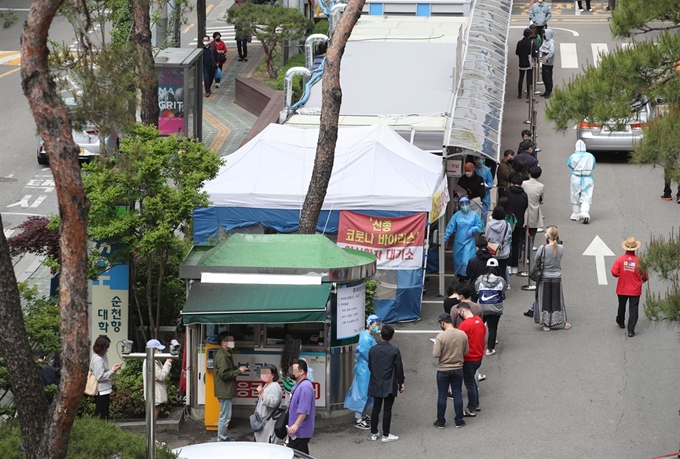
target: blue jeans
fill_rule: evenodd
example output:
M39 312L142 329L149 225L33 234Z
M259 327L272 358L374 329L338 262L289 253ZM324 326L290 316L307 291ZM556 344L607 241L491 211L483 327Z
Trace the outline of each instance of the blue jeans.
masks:
M467 390L468 402L468 412L474 413L479 403L479 395L477 381L475 377L477 370L480 368L482 361L475 362L464 362L463 367L463 377L465 386Z
M220 404L220 414L218 422L218 441L229 441L227 429L232 415L232 399L218 399Z
M462 395L463 373L463 369L437 371L437 387L438 391L437 408L437 422L443 426L446 422L445 416L448 390L450 389L453 396L454 409L455 413L455 424L458 425L463 422L463 400Z

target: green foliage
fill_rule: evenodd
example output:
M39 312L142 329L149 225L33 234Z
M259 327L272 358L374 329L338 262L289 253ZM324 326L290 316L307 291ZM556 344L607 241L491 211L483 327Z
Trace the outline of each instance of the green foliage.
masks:
M144 399L142 365L142 360L136 359L126 360L124 367L112 378L113 386L113 391L111 395L110 414L110 418L117 419L144 418L146 405ZM168 394L168 400L171 401L175 399L177 392L177 388L179 377L179 371L173 371L165 381ZM161 417L166 415L170 412L171 404L166 404L161 413ZM173 370L180 367L177 365L173 365Z
M267 71L271 79L275 79L278 75L280 70L275 66L273 58L277 45L288 39L294 40L304 37L308 30L313 30L313 21L307 18L295 8L285 8L268 5L258 5L251 3L244 3L228 9L228 22L242 29L238 33L256 36L262 44L266 57Z
M678 134L680 123L680 74L678 66L680 62L680 36L675 29L678 25L654 23L647 26L647 22L659 19L677 21L680 8L680 0L654 0L648 1L635 0L617 5L612 21L612 29L619 37L654 30L665 30L652 39L636 42L630 47L617 50L601 58L598 67L587 66L584 73L570 80L564 87L556 89L546 110L546 117L555 123L558 130L565 131L585 119L597 123L608 123L620 127L633 115L635 105L653 102L657 115L644 124L644 139L634 152L632 159L634 163L660 165L666 169L668 176L676 180L680 179L680 142Z
M37 287L28 287L24 282L18 286L23 299L24 309L24 318L27 335L32 349L41 349L48 357L56 355L61 349L60 324L60 310L57 298L38 297ZM0 416L14 417L16 409L14 403L8 403L5 399L8 395L11 388L9 376L5 363L0 354ZM55 393L56 387L47 387L45 391ZM38 364L36 364L36 372L38 369ZM0 452L0 457L5 458Z
M373 300L375 296L377 289L381 282L377 279L365 279L365 311L366 317L374 313L374 307Z
M329 22L327 19L323 19L316 22L314 29L314 33L319 34L323 34L327 36L328 36L329 32Z
M209 205L208 195L201 190L205 182L215 177L222 162L218 155L210 150L202 143L175 136L161 137L156 128L137 124L133 126L129 136L123 139L118 155L93 162L83 167L83 179L86 193L91 202L89 229L90 239L123 245L117 256L130 263L134 280L132 287L133 303L141 306L138 315L140 325L144 325L143 315L148 315L151 328L156 329L159 324L160 305L174 313L181 305L183 298L179 281L175 278L179 264L188 247L182 235L190 233L190 224L194 208ZM117 207L127 204L129 211L120 212Z
M668 238L661 236L652 236L644 254L640 256L640 268L656 273L668 286L664 296L651 291L649 284L647 286L644 306L647 317L654 320L666 319L675 322L680 321L680 229L677 233L671 232Z
M121 457L127 459L146 459L145 438L141 435L123 430L115 424L92 418L76 419L71 430L67 455L67 459L84 459ZM17 420L11 420L0 424L0 456L4 459L26 459L25 455L21 450L21 434ZM177 457L166 447L158 447L156 453L158 459L172 459Z

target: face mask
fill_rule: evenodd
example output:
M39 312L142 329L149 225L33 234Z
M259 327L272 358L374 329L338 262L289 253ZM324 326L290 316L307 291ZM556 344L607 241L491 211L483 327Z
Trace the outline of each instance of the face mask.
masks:
M477 166L482 166L484 165L484 161L482 160L478 161L477 164L476 162Z
M375 326L371 328L371 331L374 333L378 333L380 331L380 327L379 326Z
M269 374L266 375L261 375L261 378L259 379L265 383L269 383L273 377Z
M465 213L467 213L469 211L470 207L469 205L463 205L462 207L461 205L461 210Z
M234 349L235 347L235 342L229 342L228 341L227 346L229 349Z
M216 37L215 40L216 41L218 42L222 40L221 39L220 37Z
M465 176L468 177L472 177L473 173L471 172L465 172Z
M207 46L209 45L209 41L203 41L204 46L208 47Z

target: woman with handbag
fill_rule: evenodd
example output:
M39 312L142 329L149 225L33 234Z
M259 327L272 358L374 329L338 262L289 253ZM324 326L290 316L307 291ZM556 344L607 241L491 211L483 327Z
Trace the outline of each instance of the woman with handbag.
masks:
M276 443L277 439L274 433L275 421L274 416L281 404L282 400L282 391L279 382L279 373L277 367L271 364L266 364L260 368L260 378L262 382L256 389L258 393L257 405L255 411L251 417L251 426L254 431L254 442ZM253 423L253 417L257 419Z
M544 331L550 331L552 327L563 325L564 330L569 330L571 325L567 320L561 277L561 261L563 254L563 247L559 240L558 227L550 226L545 229L546 239L546 244L539 246L535 256L536 265L541 264L542 268L536 275L537 280L536 299L536 307L534 311L534 322L542 326Z
M95 417L99 417L103 420L107 420L109 416L110 395L112 392L112 386L111 377L122 368L121 364L116 364L109 370L107 354L111 341L106 335L100 335L96 340L93 346L93 350L94 354L91 361L90 369L98 383L97 392L95 396Z
M492 218L486 226L485 235L491 248L492 243L496 248L492 254L498 261L499 273L506 281L506 272L510 255L512 228L510 224L506 221L506 212L502 206L497 205L492 212Z

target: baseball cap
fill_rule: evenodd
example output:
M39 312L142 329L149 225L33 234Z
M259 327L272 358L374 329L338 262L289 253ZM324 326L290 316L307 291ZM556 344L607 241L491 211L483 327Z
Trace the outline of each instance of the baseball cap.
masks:
M146 347L152 347L158 349L162 351L165 349L165 346L161 344L159 340L155 339L151 339L146 343Z
M450 314L445 313L441 313L438 317L438 322L446 322L451 323L452 321Z
M498 260L494 258L491 258L487 260L486 266L489 267L499 267Z

